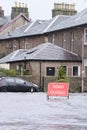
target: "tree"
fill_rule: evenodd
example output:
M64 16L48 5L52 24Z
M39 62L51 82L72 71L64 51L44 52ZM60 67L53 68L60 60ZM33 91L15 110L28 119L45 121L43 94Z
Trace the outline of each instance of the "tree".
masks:
M57 81L60 82L64 82L68 81L68 77L66 75L66 71L64 67L62 66L61 66L57 68Z

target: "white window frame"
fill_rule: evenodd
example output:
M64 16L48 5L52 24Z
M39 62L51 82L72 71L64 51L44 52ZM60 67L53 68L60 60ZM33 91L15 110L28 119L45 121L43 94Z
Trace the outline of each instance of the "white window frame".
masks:
M74 32L71 32L71 50L73 53L74 47L74 40L75 42L74 37Z
M84 58L84 73L87 78L86 72L87 62L87 58Z
M87 28L85 28L84 31L84 40L83 38L84 44L87 44L86 38L87 40L86 36L87 38Z
M85 69L84 74L87 78L87 71L86 73L87 66L84 66L84 71Z
M72 76L75 77L80 77L80 66L76 65L73 65L72 68ZM78 75L73 75L73 67L78 67Z
M63 33L63 48L67 47L66 46L66 33Z

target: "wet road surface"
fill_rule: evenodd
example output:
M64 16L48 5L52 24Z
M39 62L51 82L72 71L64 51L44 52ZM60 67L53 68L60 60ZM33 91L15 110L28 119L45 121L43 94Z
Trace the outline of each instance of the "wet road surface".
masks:
M0 130L87 130L87 95L86 93L82 94L70 94L69 99L68 99L65 97L50 97L50 99L48 101L47 98L46 93L42 93L40 92L38 93L0 93Z

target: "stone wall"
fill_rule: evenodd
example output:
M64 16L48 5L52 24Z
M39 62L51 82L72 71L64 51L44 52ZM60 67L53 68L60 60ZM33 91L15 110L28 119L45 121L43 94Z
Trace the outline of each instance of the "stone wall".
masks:
M12 36L9 36L9 39L4 40L0 40L0 49L1 53L2 51L6 54L8 54L15 50L19 49L23 49L25 48L29 49L34 47L40 44L48 42L54 43L54 44L59 46L70 51L75 53L79 55L80 57L82 54L82 43L84 42L82 36L83 36L84 28L87 28L87 26L82 26L84 27L78 27L62 30L60 30L48 33L48 34L39 35L35 35L34 37L34 35L25 37L22 37L12 38ZM84 46L84 54L85 52L84 56L86 56L87 54L87 46ZM12 29L12 26L11 27Z
M56 82L57 78L55 77L42 77L41 80L40 82L40 77L39 75L35 76L29 75L31 76L22 76L22 78L27 80L28 81L34 82L35 83L39 85L40 85L40 83L41 81L41 86L38 87L40 87L42 91L47 91L47 87L49 82ZM82 78L80 77L72 77L70 78L69 79L69 92L73 93L76 92L81 92L82 88ZM87 92L87 79L85 76L84 81L84 83L83 92Z
M9 31L9 33L13 31L18 27L22 26L27 22L29 21L25 20L25 18L23 18L23 16L19 17L18 19L14 19L14 23L12 20L9 24L9 27L7 24L5 29L5 26L4 29L0 32L0 36L3 35L8 34Z

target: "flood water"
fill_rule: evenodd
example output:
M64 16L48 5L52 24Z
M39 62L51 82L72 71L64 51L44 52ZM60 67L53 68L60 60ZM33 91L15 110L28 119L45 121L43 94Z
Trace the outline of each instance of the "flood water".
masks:
M39 92L37 93L0 93L0 130L87 130L87 94L85 93L75 94L71 94L69 95L69 99L66 97L50 97L49 101L48 99L47 101L47 97L46 93Z

